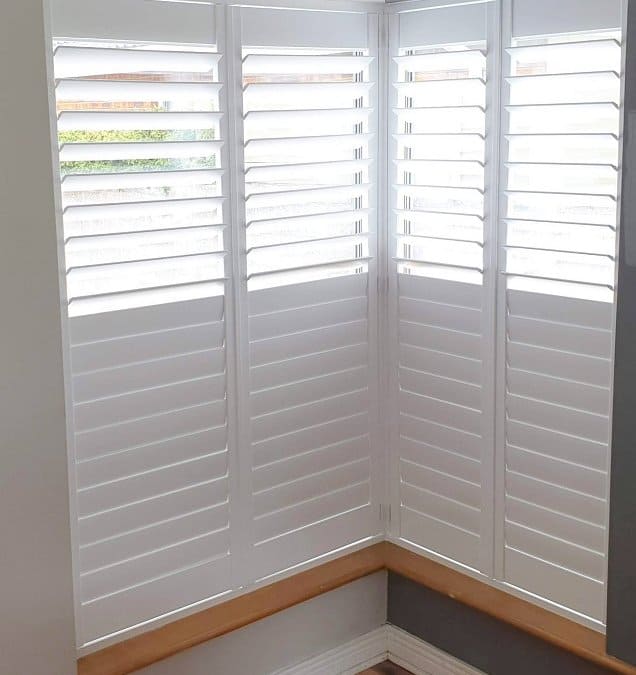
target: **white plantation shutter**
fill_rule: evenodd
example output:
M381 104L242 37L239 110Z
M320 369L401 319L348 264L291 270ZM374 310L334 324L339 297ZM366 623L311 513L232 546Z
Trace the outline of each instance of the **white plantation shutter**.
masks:
M505 333L505 471L503 558L503 580L600 622L604 621L606 532L613 327L621 75L620 3L566 2L567 7L539 11L535 3L515 0L512 5L512 33L506 49L503 130L505 135L502 211L505 239L501 243L502 288L502 329Z
M500 0L397 3L379 13L347 4L310 9L245 6L215 7L207 1L111 0L105 22L101 0L54 0L52 25L67 319L67 379L79 644L88 650L174 612L187 611L382 536L385 525L391 539L598 628L604 620L606 529L621 101L620 0Z
M57 15L54 59L68 303L76 507L76 532L80 645L230 589L231 585L226 393L224 228L225 224L219 69L212 5L180 5L180 43L152 42L156 3L132 3L129 8L139 19L138 32L102 35L100 21L82 26L81 38Z
M253 556L257 576L266 576L375 534L380 527L372 467L374 411L374 292L375 190L374 158L376 116L374 82L377 27L365 14L246 8L241 10L244 137L245 221L249 356L249 399L253 533Z
M484 360L489 346L486 326L488 299L493 290L484 274L488 144L488 47L487 43L488 3L442 7L401 14L394 38L393 63L393 214L394 242L392 253L397 269L397 303L395 314L398 330L398 437L394 441L399 463L397 494L399 502L399 537L478 570L487 567L489 530L487 486L489 432L487 378Z

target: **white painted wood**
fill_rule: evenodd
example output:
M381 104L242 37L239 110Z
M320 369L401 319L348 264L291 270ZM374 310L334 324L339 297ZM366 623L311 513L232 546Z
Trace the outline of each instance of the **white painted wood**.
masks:
M620 40L580 32L616 29L613 8L599 16L594 2L571 0L538 13L527 1L398 3L380 15L365 5L229 7L198 3L132 2L128 24L103 29L97 5L58 0L54 25L60 38L147 41L151 49L59 45L55 54L58 97L69 102L172 101L163 112L64 110L57 119L60 132L164 130L170 137L158 142L62 143L61 162L167 160L168 169L71 174L62 179L69 304L74 444L82 569L87 579L102 565L104 572L83 583L94 601L115 612L126 583L149 609L137 560L147 559L149 575L173 577L173 551L193 552L188 565L231 551L230 583L191 602L214 602L214 598L386 532L432 554L484 573L495 586L515 585L575 613L569 592L550 594L559 574L602 582L607 491L615 232L620 116ZM112 72L154 71L214 73L213 82L132 81L103 79ZM583 52L561 35L550 45L532 42L536 29L547 35L566 32L585 42ZM519 570L549 570L536 588ZM545 72L525 72L523 64L546 58ZM210 99L212 105L191 111L191 98ZM196 140L173 141L169 135L190 130ZM181 21L168 37L166 25L178 13ZM602 611L583 619L597 625Z

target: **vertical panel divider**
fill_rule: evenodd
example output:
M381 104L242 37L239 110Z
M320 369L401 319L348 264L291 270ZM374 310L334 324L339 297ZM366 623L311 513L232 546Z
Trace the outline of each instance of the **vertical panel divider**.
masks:
M369 207L374 215L369 220L369 255L367 292L368 304L369 374L370 412L371 474L370 500L377 522L376 532L383 532L384 524L380 511L380 504L385 501L385 490L383 466L386 453L381 415L381 384L384 380L383 337L383 310L384 294L382 290L385 277L382 254L384 229L382 215L384 209L385 197L381 178L384 164L383 154L384 120L381 103L385 96L384 73L384 56L382 46L382 14L370 12L367 16L368 45L369 55L374 58L370 66L369 80L376 85L371 89L369 105L374 112L369 119L369 133L373 135L374 141L370 154L376 160L372 162L372 174L369 178Z
M53 51L52 0L44 0L44 16L45 36L48 45L46 66L47 70L49 115L50 127L53 186L57 240L59 290L61 310L62 359L64 384L68 478L71 543L71 557L73 584L74 618L76 647L80 647L84 642L81 618L80 585L80 560L78 522L78 495L76 450L73 405L70 321L68 313L68 298L66 272L65 240L63 222L63 215L58 136Z
M500 72L498 80L500 95L499 136L500 157L498 181L501 188L498 208L497 239L496 246L497 250L496 321L495 347L496 351L495 415L494 484L494 579L501 581L505 580L504 560L505 546L505 493L506 441L507 336L507 302L506 279L499 254L506 241L506 226L507 198L504 191L508 181L508 172L505 160L506 150L506 135L509 124L509 117L506 107L509 96L509 86L506 75L509 71L510 58L505 48L511 44L512 34L512 0L499 0L500 23L498 48L500 56Z
M481 510L482 514L481 535L480 570L491 578L494 574L497 542L495 516L496 473L501 459L498 449L498 400L500 396L496 372L498 360L497 347L497 332L498 310L496 297L498 280L499 214L499 187L500 152L502 139L500 135L501 103L499 83L501 79L501 58L502 50L500 28L501 3L491 1L487 6L486 108L485 129L486 134L484 223L483 276L483 346L482 367L484 391L482 417L483 448L481 482Z
M249 417L249 347L248 324L243 151L241 18L240 8L217 6L218 44L224 46L222 64L224 86L221 91L221 101L225 104L223 121L225 142L222 151L222 160L227 167L230 252L228 292L226 298L226 326L228 357L228 400L230 475L230 531L234 590L247 585L254 579L255 574L251 566L252 525L251 510L252 497L251 462L249 426L245 422Z
M387 310L386 347L388 351L387 366L389 370L387 381L389 426L387 435L389 463L387 475L390 483L389 491L392 516L388 532L389 536L396 539L400 537L400 500L399 431L399 340L398 281L397 266L393 260L396 250L395 206L397 201L394 160L397 156L397 142L394 134L395 108L397 104L397 90L393 83L397 81L398 66L393 57L398 55L400 16L391 9L391 13L387 16L387 66L386 77L388 82L386 103L387 147L387 156L385 177L388 202L384 226L386 230L386 242L385 253L387 269Z

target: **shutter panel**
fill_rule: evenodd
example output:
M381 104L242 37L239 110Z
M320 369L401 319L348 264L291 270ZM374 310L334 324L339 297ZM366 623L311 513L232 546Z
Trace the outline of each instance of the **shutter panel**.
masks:
M369 35L367 14L247 8L242 11L245 210L249 328L249 398L254 564L256 577L264 577L376 534L380 526L373 500L372 443L375 344L371 342L375 311L370 289L374 289L375 195L375 35Z
M85 644L230 589L230 580L224 281L224 167L221 161L219 55L215 49L213 5L180 4L182 43L150 43L157 16L146 10L173 3L129 2L131 14L155 18L147 24L140 20L134 37L128 30L100 42L99 26L83 25L84 33L70 38L74 26L64 31L64 3L54 24L59 31L54 57L68 303L77 516L76 533L81 635L78 643ZM203 44L201 20L208 21ZM90 18L89 7L76 15ZM186 26L192 25L192 39L188 39Z
M488 350L487 317L488 295L493 292L488 279L484 279L487 139L487 41L488 3L433 8L400 14L394 53L394 136L393 149L395 258L397 275L398 364L399 466L400 537L435 553L480 570L489 566L488 541L491 531L488 519L486 473L489 469L487 412L488 384L484 360Z
M506 357L505 378L505 495L503 571L505 581L602 623L604 619L607 499L611 387L620 107L621 36L618 29L619 3L609 2L600 16L597 3L567 2L566 13L552 3L545 12L529 11L527 2L513 2L513 37L507 50L504 127L506 138L503 209L505 238L500 256L504 273Z

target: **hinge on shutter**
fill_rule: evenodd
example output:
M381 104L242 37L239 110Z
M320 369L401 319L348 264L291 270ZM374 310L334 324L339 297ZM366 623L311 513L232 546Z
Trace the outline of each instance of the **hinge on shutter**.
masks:
M388 525L391 521L391 504L379 504L379 514L380 522L384 523Z

